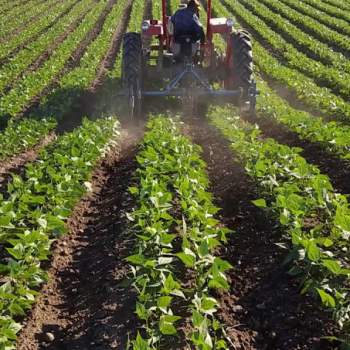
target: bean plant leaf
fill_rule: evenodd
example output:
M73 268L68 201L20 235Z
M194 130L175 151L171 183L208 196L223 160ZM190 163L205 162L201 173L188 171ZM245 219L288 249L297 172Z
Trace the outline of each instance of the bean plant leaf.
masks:
M160 317L159 328L162 334L167 335L173 335L177 333L177 331L174 325L175 322L181 319L181 317L180 316L170 315L164 315Z
M267 206L265 199L258 199L251 202L256 206L260 208L266 208Z
M317 291L322 301L322 302L326 307L335 308L336 305L335 300L332 296L323 290L318 288L317 287Z

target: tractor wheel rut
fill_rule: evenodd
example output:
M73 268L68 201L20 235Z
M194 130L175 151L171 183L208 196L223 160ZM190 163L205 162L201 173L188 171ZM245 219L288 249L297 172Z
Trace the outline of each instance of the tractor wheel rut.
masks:
M43 287L41 295L26 321L17 343L17 350L33 350L44 349L57 350L114 349L125 350L129 332L133 335L137 321L134 315L135 295L131 289L118 286L128 274L128 267L124 259L132 251L133 241L128 235L126 213L131 211L134 205L134 201L128 191L136 165L137 143L142 134L141 127L123 131L118 148L111 150L94 173L91 182L93 191L80 201L68 223L69 233L56 243L49 269L49 282Z
M229 275L231 282L231 290L220 295L221 306L220 317L234 343L231 349L242 350L256 349L261 350L322 350L333 348L322 341L321 337L337 333L331 318L321 311L312 299L299 294L298 283L288 276L280 266L287 252L275 244L288 241L270 219L250 202L259 197L252 182L245 173L244 168L240 165L230 149L229 142L225 141L218 131L204 120L193 119L186 121L185 131L203 150L203 157L208 165L207 169L211 183L211 190L218 206L222 209L218 217L227 227L233 231L228 244L221 248L220 255L234 266Z

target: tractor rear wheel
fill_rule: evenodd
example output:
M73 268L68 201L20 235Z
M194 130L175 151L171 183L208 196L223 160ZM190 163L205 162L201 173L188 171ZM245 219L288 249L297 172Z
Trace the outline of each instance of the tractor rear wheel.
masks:
M142 106L142 44L141 35L138 33L131 32L125 34L123 38L122 70L122 81L123 87L127 93L129 114L130 118L138 118L141 116Z
M230 84L233 89L237 89L241 88L243 91L243 100L247 99L249 95L249 90L254 83L253 74L253 61L252 42L249 33L243 30L239 30L231 34L232 55L231 58L232 59L230 67Z

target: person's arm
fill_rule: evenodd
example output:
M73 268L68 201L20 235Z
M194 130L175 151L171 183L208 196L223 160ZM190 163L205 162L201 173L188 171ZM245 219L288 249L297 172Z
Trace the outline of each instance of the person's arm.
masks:
M205 41L205 33L202 25L197 15L195 14L193 15L193 19L194 21L196 34L198 39L199 39L201 43L202 45Z

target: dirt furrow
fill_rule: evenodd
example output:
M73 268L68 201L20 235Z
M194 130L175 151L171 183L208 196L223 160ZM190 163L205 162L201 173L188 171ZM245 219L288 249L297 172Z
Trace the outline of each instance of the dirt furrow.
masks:
M95 92L97 88L101 86L108 70L112 68L114 64L119 51L122 40L123 35L127 28L130 19L130 15L132 10L133 0L128 0L128 4L122 17L125 20L118 24L113 36L110 47L102 61L97 71L96 77L91 86L90 91Z
M300 147L302 150L301 155L310 163L318 167L322 173L328 175L336 191L345 194L350 194L350 184L349 180L350 176L350 162L342 159L336 155L328 152L319 144L311 142L307 140L303 140L295 133L284 126L279 124L270 118L258 118L252 116L248 117L244 117L244 119L252 123L257 123L262 131L263 132L262 136L272 138L282 144L285 144L291 147Z
M49 280L26 322L25 326L18 340L17 350L28 350L47 349L56 350L116 349L125 350L128 334L135 329L136 319L134 315L135 295L131 289L118 286L126 277L128 269L124 258L129 255L133 242L126 229L127 223L126 213L132 210L134 202L127 189L131 184L133 174L137 166L135 157L137 150L137 143L142 133L140 128L122 132L120 145L115 149L111 150L94 173L91 182L93 190L77 205L68 224L69 233L55 244L49 275Z
M234 343L233 349L240 350L258 349L263 350L291 350L330 349L320 338L335 332L332 321L325 313L320 311L313 300L299 294L298 285L280 266L287 252L275 244L287 241L274 222L270 221L261 210L255 207L250 201L259 198L255 191L255 186L247 176L243 168L234 157L229 145L221 136L218 131L203 120L187 120L188 132L196 143L203 147L203 158L207 162L212 191L216 200L216 204L221 208L220 219L228 228L233 230L229 243L221 249L220 256L230 262L234 267L229 274L231 282L231 291L220 295L221 306L220 317Z

